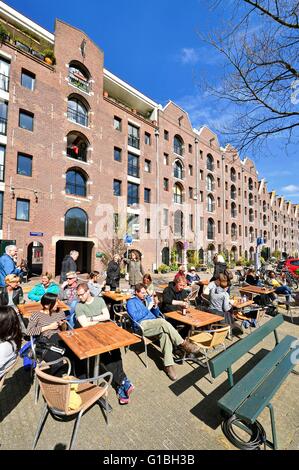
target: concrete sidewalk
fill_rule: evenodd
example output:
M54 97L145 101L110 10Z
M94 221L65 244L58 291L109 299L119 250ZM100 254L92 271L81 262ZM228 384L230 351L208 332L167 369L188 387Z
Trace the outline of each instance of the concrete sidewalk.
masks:
M226 374L223 374L211 384L207 377L206 369L191 363L176 366L178 377L177 382L171 382L164 372L159 348L149 345L149 369L145 368L136 352L142 353L140 357L144 359L143 347L139 346L122 353L126 373L135 385L136 389L132 395L130 404L123 406L119 405L114 390L110 391L109 400L113 408L110 418L110 423L107 428L98 406L93 408L83 416L77 438L76 449L130 450L147 449L151 450L234 449L224 436L220 426L221 419L217 407L217 401L223 394L226 389ZM41 396L36 406L34 402L34 388L30 382L30 374L23 369L21 359L18 365L10 374L0 395L0 448L14 450L31 448L43 405ZM276 419L279 445L280 449L299 449L298 425L299 421L298 394L298 376L290 374L273 399ZM50 449L65 448L71 436L73 422L56 422L49 416L38 444L37 449ZM252 351L259 354L255 357L247 353L237 365L249 370L266 349L272 349L274 342L273 333ZM299 324L298 314L293 325L288 318L278 330L280 338L288 334L298 336ZM264 411L258 418L267 432L267 437L272 438L268 411Z

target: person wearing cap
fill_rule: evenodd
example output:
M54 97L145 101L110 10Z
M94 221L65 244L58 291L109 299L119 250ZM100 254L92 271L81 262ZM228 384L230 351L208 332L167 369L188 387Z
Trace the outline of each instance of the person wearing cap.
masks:
M188 272L186 276L187 284L189 285L193 285L191 284L198 283L200 281L200 277L196 272L196 270L194 266L193 265L190 269L189 274Z
M77 273L73 271L71 271L66 273L66 281L62 283L58 298L64 302L64 303L70 307L69 311L72 316L75 312L75 308L79 300L77 293L78 281L77 277Z

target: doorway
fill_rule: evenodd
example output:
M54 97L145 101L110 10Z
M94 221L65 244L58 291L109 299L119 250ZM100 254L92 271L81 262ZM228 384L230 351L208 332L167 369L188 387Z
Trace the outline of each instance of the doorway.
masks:
M43 269L43 245L41 242L35 241L36 242L32 242L28 245L27 252L27 266L29 273L29 275L38 276L42 275Z
M92 257L92 250L95 243L88 241L64 240L59 240L56 244L55 274L55 276L60 275L61 271L61 267L63 258L71 252L69 251L75 250L79 252L79 256L76 262L77 264L77 270L81 273L90 273L92 269L91 263Z

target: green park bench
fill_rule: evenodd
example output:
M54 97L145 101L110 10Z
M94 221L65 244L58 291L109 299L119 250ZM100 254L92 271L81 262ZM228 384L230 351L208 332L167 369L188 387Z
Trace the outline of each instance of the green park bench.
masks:
M291 356L294 351L296 337L288 336L279 341L276 329L282 324L284 320L282 315L278 315L266 323L258 328L245 338L237 342L225 351L209 361L212 377L215 378L225 371L227 372L230 389L217 403L221 410L223 415L227 417L236 417L236 425L248 432L248 428L242 423L249 423L253 425L264 408L268 407L270 414L273 443L267 440L265 444L271 448L278 449L277 440L274 411L271 401L276 392L292 370L294 366L291 360ZM275 338L275 347L265 355L242 379L235 384L232 369L232 364L242 357L273 331Z

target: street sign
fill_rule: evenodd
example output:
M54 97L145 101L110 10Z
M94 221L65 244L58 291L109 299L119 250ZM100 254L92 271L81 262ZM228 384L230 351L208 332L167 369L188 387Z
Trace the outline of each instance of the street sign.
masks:
M43 232L30 232L30 236L37 236L42 237L44 235Z
M264 243L264 239L262 237L258 237L257 240L257 246L265 244Z
M126 234L123 240L125 241L123 242L127 245L131 245L133 241L133 237L131 235L127 234Z

